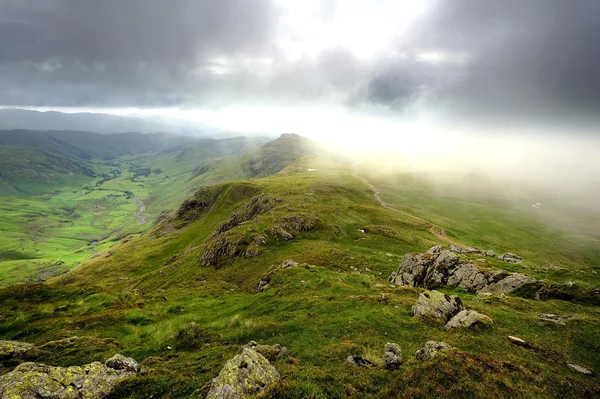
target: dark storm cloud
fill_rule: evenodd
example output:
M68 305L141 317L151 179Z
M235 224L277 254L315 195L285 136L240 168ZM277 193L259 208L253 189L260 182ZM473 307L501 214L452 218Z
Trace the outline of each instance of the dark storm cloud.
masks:
M261 0L180 1L142 0L116 1L49 0L41 1L0 0L0 87L5 98L0 98L0 102L65 103L87 102L77 92L86 93L91 88L97 89L97 98L108 103L135 103L136 99L155 97L163 101L160 94L177 97L179 89L195 78L196 69L213 56L228 55L261 54L269 49L275 10L269 2ZM164 93L168 87L172 93Z
M298 32L288 31L280 6L269 0L174 1L150 0L117 1L53 0L38 1L0 0L0 104L14 105L81 106L137 106L202 105L210 102L253 101L292 104L313 104L317 101L350 106L376 104L400 113L422 109L439 115L490 120L508 115L514 118L576 117L593 115L600 106L600 28L600 0L522 0L518 1L474 0L439 1L385 50L368 59L359 57L341 44L326 48L315 56L289 57L283 37L299 38ZM317 6L316 16L319 23L336 23L336 10L345 2L329 0ZM395 24L394 15L388 15L390 26ZM368 3L376 8L386 1Z
M598 21L600 17L600 2L593 0L561 1L557 0L489 1L452 0L442 2L416 26L412 33L397 45L400 50L411 52L443 52L466 55L468 62L458 64L450 62L438 64L436 70L424 71L418 67L407 70L402 61L375 77L370 84L373 98L392 103L398 98L418 97L424 88L434 88L425 93L431 97L422 99L431 105L447 108L455 115L486 119L495 117L542 118L593 116L600 107L600 62ZM399 87L394 91L394 82Z

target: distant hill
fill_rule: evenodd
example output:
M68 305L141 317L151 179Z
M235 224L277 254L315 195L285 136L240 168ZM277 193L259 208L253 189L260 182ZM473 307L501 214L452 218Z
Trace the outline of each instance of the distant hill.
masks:
M268 177L281 171L298 159L307 156L325 155L326 151L310 140L297 134L289 133L284 133L278 138L264 144L260 147L236 159L218 160L208 160L200 164L193 173L194 177L202 174L211 172L216 175L221 177L226 176L227 180Z
M108 136L84 131L38 131L18 129L0 131L0 145L23 146L34 148L46 152L67 157L83 159L110 159L117 156L142 154L150 152L158 152L190 140L188 137L163 134L121 133Z
M56 130L89 131L106 134L122 133L127 132L156 133L160 132L165 133L196 136L201 136L214 131L214 129L195 123L187 122L182 120L163 117L150 119L128 116L123 116L98 113L65 113L54 111L40 111L10 108L0 109L0 129Z

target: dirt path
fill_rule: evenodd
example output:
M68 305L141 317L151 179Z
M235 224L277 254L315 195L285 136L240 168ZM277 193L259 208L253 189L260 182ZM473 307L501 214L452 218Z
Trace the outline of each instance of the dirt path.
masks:
M437 238L460 247L468 247L461 243L455 241L448 237L444 229L435 225L428 221L404 211L391 207L381 199L379 190L365 178L360 176L354 176L357 178L364 184L365 184L374 195L376 200L383 208L392 210L401 213L429 226L426 229Z
M144 224L147 223L147 218L141 214L146 210L146 207L144 203L138 197L134 196L133 195L133 199L135 199L137 203L137 208L135 212L135 214L138 219L140 224Z

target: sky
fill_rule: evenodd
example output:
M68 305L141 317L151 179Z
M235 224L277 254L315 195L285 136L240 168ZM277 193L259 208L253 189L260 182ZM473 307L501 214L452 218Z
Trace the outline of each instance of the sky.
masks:
M100 0L0 0L0 106L66 110L70 112L96 110L110 113L177 117L239 131L292 131L335 138L364 135L373 132L388 137L410 131L414 146L430 140L427 132L456 131L466 134L553 132L560 135L595 134L600 108L600 27L600 0L448 0L216 0Z

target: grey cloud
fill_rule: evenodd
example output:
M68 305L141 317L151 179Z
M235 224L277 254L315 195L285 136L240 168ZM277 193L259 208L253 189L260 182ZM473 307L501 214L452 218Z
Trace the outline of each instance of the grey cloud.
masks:
M507 118L592 118L600 107L600 54L596 49L600 34L596 26L600 16L600 2L595 0L439 1L385 52L369 60L360 59L343 47L328 48L314 58L304 56L291 61L277 42L283 29L280 11L276 3L266 0L184 0L173 2L156 0L102 1L70 0L26 1L0 0L0 104L12 105L89 106L193 106L234 101L297 104L332 102L351 107L364 104L389 107L394 112L425 109L447 118L466 118L485 121ZM339 2L329 0L320 6L320 21L333 22ZM464 56L461 60L426 61L420 57L427 52ZM385 1L381 0L370 5L385 7ZM389 23L394 24L394 15L389 15Z

